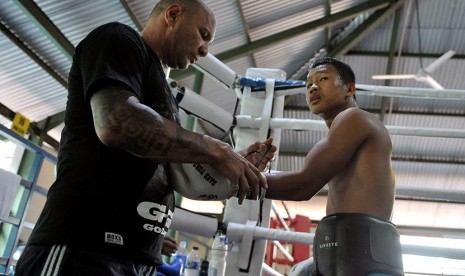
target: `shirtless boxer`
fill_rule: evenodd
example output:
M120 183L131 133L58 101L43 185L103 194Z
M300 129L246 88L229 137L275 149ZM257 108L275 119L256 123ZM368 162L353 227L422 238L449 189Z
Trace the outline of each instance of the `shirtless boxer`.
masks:
M292 268L290 275L337 275L341 276L368 275L403 275L403 269L401 248L396 228L390 221L393 208L395 189L395 182L391 167L391 157L392 145L388 131L376 116L357 108L355 100L355 76L350 66L333 58L325 57L316 60L310 67L306 83L306 99L310 111L322 118L329 129L327 136L317 143L308 153L301 171L273 173L267 175L268 188L266 197L272 199L298 201L309 200L328 184L329 190L326 208L326 214L317 227L313 247L313 259L298 264Z

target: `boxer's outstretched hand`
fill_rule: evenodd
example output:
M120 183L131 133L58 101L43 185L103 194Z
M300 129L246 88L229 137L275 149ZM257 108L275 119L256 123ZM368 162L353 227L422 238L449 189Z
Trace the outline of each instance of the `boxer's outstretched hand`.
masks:
M266 141L256 142L249 146L245 151L241 151L240 154L244 156L247 160L261 171L265 171L268 166L270 161L272 161L275 155L277 148L276 146L272 145L273 140L270 136Z

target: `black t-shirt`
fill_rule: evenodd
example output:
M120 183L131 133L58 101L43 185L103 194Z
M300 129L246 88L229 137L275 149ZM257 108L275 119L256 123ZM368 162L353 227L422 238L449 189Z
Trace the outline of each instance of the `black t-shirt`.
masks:
M90 96L102 86L116 82L125 86L136 95L141 102L150 107L166 118L179 123L177 105L171 93L159 59L134 29L119 23L109 23L94 30L77 46L69 76L69 93L58 159L57 179L50 189L44 209L29 241L30 244L68 244L102 251L131 260L154 264L161 264L160 254L163 238L170 224L174 207L173 188L168 184L164 168L166 164L158 164L148 159L140 158L119 149L107 147L100 141L95 132L90 105Z

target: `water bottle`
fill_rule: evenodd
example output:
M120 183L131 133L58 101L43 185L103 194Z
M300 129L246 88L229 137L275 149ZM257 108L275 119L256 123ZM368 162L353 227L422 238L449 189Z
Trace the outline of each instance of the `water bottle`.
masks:
M184 275L183 274L186 262L187 256L189 253L188 249L186 247L186 241L180 241L177 252L171 258L170 263L172 264L179 263L181 268L180 268L178 276Z
M202 260L201 264L200 273L199 271L199 276L208 276L209 261L205 259L206 260Z
M218 232L215 236L213 243L212 250L212 255L211 259L209 263L208 276L224 276L226 268L226 257L228 249L228 243L227 238L222 232Z
M186 264L184 271L184 276L198 276L199 274L201 262L198 250L198 247L193 247L193 248L187 257Z

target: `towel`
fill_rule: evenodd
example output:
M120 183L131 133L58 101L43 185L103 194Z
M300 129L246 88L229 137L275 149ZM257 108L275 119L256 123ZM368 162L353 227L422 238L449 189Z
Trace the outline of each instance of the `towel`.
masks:
M18 191L21 180L21 177L15 174L0 168L0 219L5 220L9 218L10 211L16 195Z

